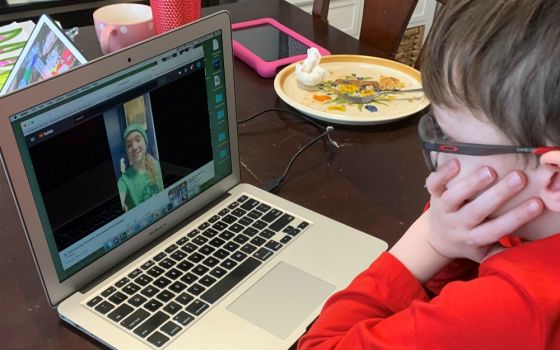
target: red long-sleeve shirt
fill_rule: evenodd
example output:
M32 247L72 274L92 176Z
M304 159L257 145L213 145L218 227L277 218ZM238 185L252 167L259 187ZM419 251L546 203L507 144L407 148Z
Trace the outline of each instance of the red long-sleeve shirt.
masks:
M332 296L323 307L322 313L306 335L301 338L298 346L299 350L340 349L478 349L560 349L560 234L547 238L513 247L491 257L478 266L478 275L467 281L457 280L458 276L468 276L468 267L474 264L464 261L453 263L428 285L437 295L430 299L425 289L398 260L389 253L383 253L370 267L355 278L348 287Z

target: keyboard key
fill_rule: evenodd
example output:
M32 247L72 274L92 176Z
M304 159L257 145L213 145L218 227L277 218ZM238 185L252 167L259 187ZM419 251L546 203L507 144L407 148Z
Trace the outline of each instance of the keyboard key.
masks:
M135 279L135 281L136 283L142 286L145 286L153 280L154 279L144 274Z
M127 304L122 304L117 308L110 313L109 313L107 317L112 320L116 322L118 322L122 320L123 319L134 310L132 307Z
M140 307L147 299L144 297L138 294L134 296L130 298L129 297L128 303L136 307Z
M222 221L228 224L230 224L234 223L237 219L237 217L232 215L228 215L224 217L223 216Z
M203 235L208 238L212 238L218 234L219 232L211 228L209 228L203 232ZM226 224L224 228L228 226ZM217 225L212 225L215 226ZM224 225L223 223L222 225Z
M133 283L129 283L129 284L125 286L122 290L125 293L129 295L132 295L136 293L140 288L139 286Z
M237 223L236 223L232 225L228 228L233 232L238 233L245 229L245 226L243 226Z
M108 300L118 305L120 304L128 298L126 295L120 292L116 292L108 298Z
M224 248L231 252L235 251L236 250L240 247L240 245L232 242L229 242L224 245Z
M199 230L195 229L191 231L187 234L187 237L192 238L199 234L200 232Z
M199 276L205 275L204 274L209 271L209 268L203 265L198 265L192 269L193 270L191 271Z
M240 262L247 257L247 254L244 253L240 251L237 251L231 255L231 258L237 261L238 262Z
M188 292L196 296L205 291L206 288L196 283L191 286L191 287L187 289Z
M176 243L181 246L185 244L188 240L188 237L187 236L183 236L185 237L180 238Z
M142 272L143 271L139 269L135 269L135 270L128 274L128 277L132 279L134 279L139 276Z
M259 236L255 237L249 242L252 244L256 246L260 246L264 244L266 241L265 239Z
M212 246L217 248L224 244L226 242L220 238L217 237L213 239L208 243Z
M247 200L249 197L245 195L240 196L237 200L240 204L241 203Z
M207 222L202 223L199 227L198 225L198 230L202 231L203 230L209 227L211 225Z
M212 285L212 284L216 282L216 279L210 276L207 275L200 278L199 282L206 287L208 287Z
M172 258L177 261L180 261L184 259L187 255L186 253L181 250L178 250L169 256Z
M287 214L283 214L280 218L273 222L269 227L272 231L279 231L295 219L292 215Z
M271 240L265 244L265 247L273 251L278 251L283 245L280 243L273 240Z
M203 312L210 306L200 300L196 299L184 309L195 316L199 316Z
M166 274L165 272L165 276L172 280L174 280L180 277L183 273L180 271L174 268L171 268Z
M239 202L234 202L229 205L228 206L229 209L233 209L237 207L239 204Z
M292 239L292 237L288 235L284 236L280 241L280 243L286 244L287 243Z
M194 320L194 317L185 312L182 311L174 317L173 320L183 325L184 326L188 325L190 322Z
M264 229L268 224L265 222L261 220L257 220L259 221L254 222L252 226L259 230Z
M142 309L138 309L120 323L121 325L122 326L129 330L133 329L135 327L145 320L150 314L146 311Z
M259 236L264 237L262 238L268 239L272 238L275 234L275 232L270 230L271 229L265 229L259 233Z
M227 241L228 240L235 236L235 234L227 230L223 232L218 236L221 238Z
M134 331L134 333L143 338L159 327L161 325L171 317L161 311L160 311L148 318L148 319L138 327Z
M175 302L172 301L166 305L163 310L167 312L172 315L176 313L181 310L181 305L180 305Z
M244 252L244 253L251 254L258 248L249 243L248 243L244 245L240 250Z
M253 209L257 207L260 203L260 202L252 198L243 203L240 207L241 208L248 211Z
M92 307L93 307L98 304L101 300L104 300L99 296L94 297L94 298L87 302L87 306Z
M262 203L260 205L256 207L256 209L264 213L271 209L271 207L269 205Z
M211 272L210 270L210 275L211 275L217 278L222 278L220 277L224 276L227 272L228 271L220 267L215 267Z
M150 276L154 277L158 277L159 276L166 271L164 270L158 266L152 266L147 272Z
M259 219L263 214L262 212L255 210L253 210L247 214L247 216L253 219Z
M186 287L187 286L183 283L178 281L176 281L168 288L172 291L176 293L179 293L183 291Z
M116 288L112 286L104 290L101 294L103 297L107 297L112 294L112 293L116 291Z
M199 249L199 252L205 255L209 255L216 250L215 249L215 248L209 245L205 245Z
M205 301L212 304L218 300L258 267L262 263L258 260L251 257L247 259L228 274L222 279L204 293L202 294L200 298Z
M149 269L151 267L155 264L152 260L150 260L146 262L142 265L141 266L142 269L145 270Z
M215 266L220 262L217 258L213 257L207 257L202 263L210 268Z
M157 262L163 259L168 255L163 252L161 252L152 258L154 259L152 260L155 260Z
M213 216L209 219L207 220L211 223L214 223L218 221L220 218L220 216L216 215Z
M169 254L170 254L175 251L178 247L176 244L173 244L171 245L165 249L165 252Z
M277 219L278 218L283 214L283 212L277 209L273 209L265 215L260 219L268 223L270 223Z
M223 216L228 214L230 210L227 208L225 208L221 210L218 214L218 215Z
M250 237L252 237L256 235L259 231L256 229L252 227L249 227L241 232L244 232L242 233Z
M240 244L242 244L246 243L249 239L248 237L242 234L239 234L232 240Z
M176 263L175 261L169 258L166 258L160 262L159 265L164 268L167 269L169 269L175 265Z
M250 226L254 221L253 219L246 217L242 217L244 218L239 219L238 223L244 226Z
M194 297L186 293L181 293L175 300L179 303L186 305L194 299Z
M221 221L219 221L212 225L212 229L213 228L218 231L221 231L227 228L228 225L225 223Z
M171 292L166 290L161 291L156 297L158 299L164 302L168 302L169 301L176 295Z
M147 341L156 346L156 347L160 347L164 345L169 339L168 337L157 331L155 332L147 338Z
M199 262L205 258L205 256L197 252L196 252L192 254L187 258L187 259L194 263L198 263Z
M212 255L220 259L223 259L229 255L229 252L223 249L219 249Z
M265 248L260 248L260 249L256 251L253 255L255 257L263 261L269 258L273 253L273 252Z
M103 301L103 302L96 306L95 309L98 312L102 314L105 314L114 308L115 306L107 301Z
M191 253L197 250L198 248L199 247L191 242L190 242L186 244L181 248L184 252L189 253Z
M304 221L300 223L297 227L298 229L302 230L306 228L308 225L309 227L309 223Z
M188 272L190 273L186 273L183 277L182 275L181 280L182 281L189 285L195 282L198 278L198 276L194 275L195 274Z
M226 259L219 265L226 268L227 269L231 269L237 265L238 264L234 261L230 259Z
M191 269L194 265L194 264L188 261L184 260L177 265L177 268L181 269L181 270L186 272L187 271Z
M244 216L247 212L245 210L238 208L231 212L232 216L239 218Z
M154 287L154 286L149 285L151 286L148 286L141 291L141 295L142 294L147 297L151 297L158 293L159 291L159 289Z
M163 306L163 303L155 299L152 299L150 300L144 304L144 308L145 308L148 310L153 312L157 310L162 306Z
M170 280L164 277L161 277L159 278L152 283L157 287L162 288L162 289L168 286L171 282Z
M199 246L201 246L208 242L208 239L205 237L201 236L197 236L191 241L194 243L198 245Z
M295 228L289 232L289 235L294 236L295 236L301 232L299 229Z
M161 331L170 336L173 336L179 333L182 329L183 328L177 325L173 322L170 321L160 328Z

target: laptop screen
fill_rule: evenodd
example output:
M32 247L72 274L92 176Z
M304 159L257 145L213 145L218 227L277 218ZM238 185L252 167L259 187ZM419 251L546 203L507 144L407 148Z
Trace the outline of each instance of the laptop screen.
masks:
M222 33L218 31L72 91L10 117L12 126L59 280L63 281L128 240L232 173L223 67Z

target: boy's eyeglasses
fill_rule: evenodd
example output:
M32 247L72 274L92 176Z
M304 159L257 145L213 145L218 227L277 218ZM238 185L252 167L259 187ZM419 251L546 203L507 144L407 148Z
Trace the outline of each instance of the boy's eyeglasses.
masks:
M438 157L439 153L446 153L468 155L480 156L504 154L531 154L540 155L553 150L560 150L560 147L536 147L516 146L494 145L488 145L468 143L464 143L449 141L449 137L445 135L435 119L430 113L421 117L418 129L422 144L423 152L427 167L432 172L436 171L438 164Z

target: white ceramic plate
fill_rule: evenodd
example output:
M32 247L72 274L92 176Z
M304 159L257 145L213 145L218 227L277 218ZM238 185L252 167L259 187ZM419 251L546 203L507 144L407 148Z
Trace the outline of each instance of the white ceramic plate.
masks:
M307 115L325 121L337 124L357 125L380 124L395 121L413 114L428 106L429 102L422 92L416 93L386 95L366 104L357 104L340 98L325 86L331 86L338 79L343 79L350 82L363 81L379 81L381 76L396 78L402 83L401 90L421 88L420 72L409 66L393 61L369 56L349 55L333 55L322 57L320 65L326 70L325 80L322 87L311 91L302 87L297 81L295 75L295 63L282 69L277 75L274 82L275 91L281 99L294 108ZM334 86L338 89L342 86L338 83Z

